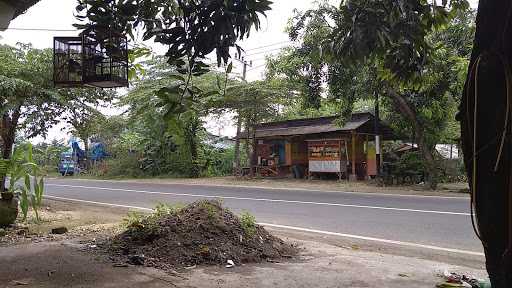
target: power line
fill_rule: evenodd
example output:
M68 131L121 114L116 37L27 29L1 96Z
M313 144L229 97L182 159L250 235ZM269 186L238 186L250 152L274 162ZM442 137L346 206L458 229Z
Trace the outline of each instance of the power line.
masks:
M293 42L289 41L280 41L282 42L278 42L270 44L263 46L256 47L248 49L245 49L245 51L260 50L258 49L270 47L282 44L288 44Z
M250 56L261 54L274 51L280 50L286 47L278 47L280 48L276 48L268 50L261 51L246 55L247 57Z
M266 60L267 58L267 56L263 57L262 57L254 59L248 59L249 61L253 61L253 62L257 61Z
M263 64L253 67L252 68L247 70L247 72L260 68L265 66L266 64L267 63Z

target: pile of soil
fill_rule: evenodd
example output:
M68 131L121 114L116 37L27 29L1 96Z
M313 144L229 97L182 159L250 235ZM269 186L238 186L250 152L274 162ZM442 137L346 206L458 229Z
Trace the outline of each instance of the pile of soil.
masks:
M165 269L181 268L195 265L206 264L215 265L226 264L229 259L236 264L278 259L284 257L290 257L298 252L297 248L272 235L262 227L258 225L252 226L252 229L244 229L240 218L227 209L223 207L219 201L209 201L204 200L192 203L175 213L144 221L138 225L134 225L124 232L114 237L108 245L109 252L113 254L113 260L154 267Z

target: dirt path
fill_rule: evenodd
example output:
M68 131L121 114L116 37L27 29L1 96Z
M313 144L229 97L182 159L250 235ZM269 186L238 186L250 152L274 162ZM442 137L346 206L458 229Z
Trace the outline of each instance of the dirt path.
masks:
M146 287L150 288L165 287L196 287L200 288L221 287L383 287L433 287L440 279L437 274L447 270L483 277L484 271L413 258L346 249L308 241L299 241L305 252L297 259L282 263L270 263L239 266L232 268L226 268L222 266L199 267L176 275L170 275L156 269L134 266L116 267L104 257L91 253L86 245L65 241L64 242L38 243L0 249L2 264L0 271L0 287L17 287L21 286L46 288L53 287Z

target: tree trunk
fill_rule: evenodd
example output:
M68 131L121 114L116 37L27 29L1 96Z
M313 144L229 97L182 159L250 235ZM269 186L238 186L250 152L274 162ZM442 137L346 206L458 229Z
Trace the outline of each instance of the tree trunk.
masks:
M14 145L15 139L15 137L12 137L8 136L12 133L8 132L7 135L2 135L3 147L2 154L2 158L5 159L9 159L11 158L12 150ZM8 175L1 175L2 177L0 185L0 191L5 191L7 186L6 185L6 176Z
M252 157L251 156L251 149L250 149L252 145L249 143L251 143L250 139L251 131L249 121L247 121L246 124L246 144L245 146L246 158L248 162L250 172L249 173L250 177L254 177L255 172L253 169L251 161Z
M241 165L240 160L240 139L239 137L241 133L242 119L240 115L241 114L238 114L237 125L237 129L235 141L235 148L234 154L235 152L234 159L234 174L239 177L241 173L240 168Z
M190 125L189 129L190 129L188 137L189 138L187 142L190 147L190 149L192 165L191 177L196 178L200 177L199 156L198 150L199 148L197 134L198 131L200 127L200 120L196 117L198 116L193 116L193 117L190 121Z
M421 124L418 119L416 112L409 104L405 98L393 89L391 87L388 92L389 92L397 109L406 117L411 121L413 128L415 141L425 162L426 167L428 171L428 179L426 179L431 189L436 189L438 182L438 171L433 154L433 150L427 145L425 137L423 128Z
M88 136L84 136L86 137L83 137L82 141L84 142L84 152L86 157L87 157L89 150L89 145L88 141L89 137Z
M507 129L505 123L507 109L511 109L512 99L507 100L507 91L505 71L511 69L512 49L511 13L512 5L510 0L488 0L480 1L477 15L475 39L459 115L457 120L461 121L462 145L464 158L472 196L472 206L476 215L477 232L482 240L486 257L486 266L493 288L512 287L512 217L511 168L512 160L510 132L512 123L508 122ZM501 146L503 149L500 155Z
M250 160L251 164L251 171L253 171L253 175L251 176L256 176L254 175L256 172L256 167L258 163L257 158L258 158L257 153L257 148L256 129L254 125L253 124L252 133L252 143L251 141L252 151Z
M10 159L12 154L13 147L15 142L16 130L21 112L18 106L13 112L11 117L6 114L2 115L2 119L0 123L0 136L2 139L3 144L2 151L2 159ZM1 175L0 191L6 191L6 175Z
M90 169L91 161L89 158L89 145L88 141L89 137L88 135L83 135L85 136L81 137L83 142L84 142L84 163L81 164L84 165L85 169Z

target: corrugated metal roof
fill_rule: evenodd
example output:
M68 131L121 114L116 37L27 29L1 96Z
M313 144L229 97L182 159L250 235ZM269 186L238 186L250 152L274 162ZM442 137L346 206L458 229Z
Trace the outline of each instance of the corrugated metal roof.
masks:
M337 116L302 119L290 120L265 123L258 124L256 127L256 138L265 138L272 137L300 135L317 134L333 132L347 132L356 130L373 118L372 113L354 113L350 121L347 121L343 127L336 125ZM239 138L246 138L245 132Z

